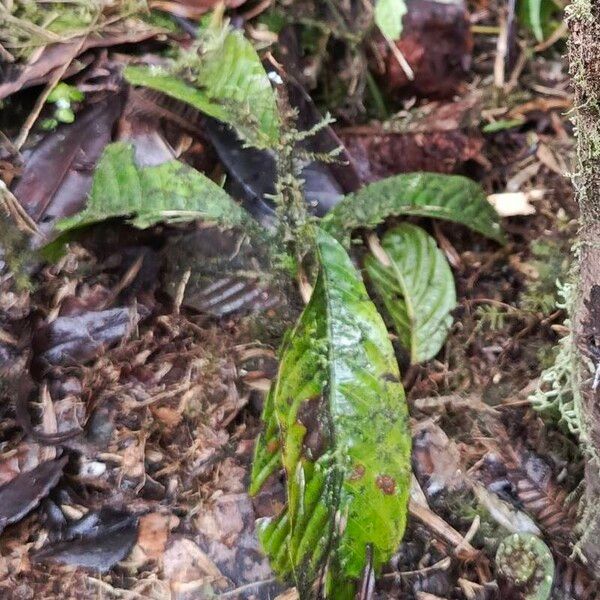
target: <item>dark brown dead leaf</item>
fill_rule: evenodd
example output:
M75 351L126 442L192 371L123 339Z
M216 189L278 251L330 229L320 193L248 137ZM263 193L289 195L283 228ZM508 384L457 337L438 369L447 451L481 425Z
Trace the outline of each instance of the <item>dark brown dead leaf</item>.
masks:
M56 131L47 135L31 154L20 179L14 188L13 192L32 219L40 224L40 229L45 233L51 231L54 221L58 218L72 215L83 207L86 196L91 186L94 168L105 146L110 142L112 128L120 113L121 99L119 95L113 95L80 113L73 124L60 126Z
M466 162L478 158L485 143L480 133L476 131L453 130L455 131L411 134L354 134L342 135L345 145L360 166L361 176L366 181L373 181L399 173L422 171L437 172L450 174L459 172Z
M65 532L63 540L46 546L32 556L34 562L53 562L90 568L101 572L105 572L128 555L136 541L138 532L138 517L127 512L106 507L89 513L71 525Z
M104 349L129 335L141 318L147 315L147 310L140 306L136 309L123 307L99 311L90 311L77 316L67 317L59 317L50 323L42 326L35 331L32 342L33 351L32 372L38 378L51 367L57 365L77 365L85 363L96 356Z
M245 146L229 127L212 119L205 119L205 127L207 135L230 176L231 184L230 190L234 196L243 198L248 211L266 226L274 223L275 213L273 206L264 199L275 194L276 169L273 155L269 152ZM305 181L304 190L305 199L312 213L322 217L347 193L356 191L362 183L352 156L347 152L338 136L330 126L321 128L299 144L301 149L311 154L326 154L337 151L336 161L324 163L310 159L302 170L302 177ZM299 43L293 27L287 27L281 32L279 57L285 69L276 72L270 65L267 69L282 79L289 104L296 111L295 126L299 131L309 130L322 122L323 118L307 91L300 85L299 60Z
M379 42L380 53L384 56L385 70L380 74L382 83L390 93L405 97L416 96L434 98L448 98L458 91L470 66L473 43L468 16L463 2L445 2L434 0L407 0L408 11L403 20L403 33L396 45L414 72L414 80L410 81L395 55L390 50L385 42Z
M151 0L150 7L170 13L174 15L190 19L196 19L215 8L221 0ZM228 8L237 8L246 2L246 0L225 0L224 4Z
M34 61L26 65L12 65L3 72L3 80L0 84L0 99L5 98L23 89L48 82L56 70L62 67L81 43L81 38L74 38L67 43L53 44L44 48L40 55L36 57ZM90 49L97 48L103 48L117 45L137 43L155 36L161 30L149 27L128 30L123 26L117 25L112 32L97 36L89 36L78 51L80 56ZM62 78L68 77L80 71L92 62L94 58L91 54L72 62Z
M39 503L57 483L61 476L68 457L64 456L60 458L42 463L34 469L20 474L11 481L0 487L0 532L8 525L18 521L36 507Z
M425 171L447 173L461 172L468 161L479 161L484 147L484 139L478 126L480 110L480 101L476 93L451 102L430 102L406 113L406 118L395 123L393 131L386 130L380 125L363 125L340 128L338 133L357 164L363 181L372 181L403 172Z
M261 310L274 306L280 302L280 293L267 283L267 274L270 267L269 256L243 232L234 230L222 231L217 228L207 227L172 240L163 251L166 267L163 281L167 292L172 298L176 298L179 290L183 290L183 304L212 315L221 316L237 312L248 312ZM187 283L183 280L187 272ZM182 289L182 282L186 283Z
M309 94L302 84L302 74L300 42L297 30L290 26L286 26L279 35L278 48L278 58L283 66L284 70L281 74L284 79L289 100L292 107L296 109L298 113L296 127L301 131L310 129L321 122L323 118ZM310 152L325 154L341 149L335 161L326 165L327 171L345 194L357 191L363 183L353 156L346 149L342 141L332 127L324 127L315 132L306 142L303 147ZM322 212L326 212L332 206L326 206Z
M206 119L207 134L219 157L231 177L232 183L229 189L233 196L243 198L245 208L258 220L266 225L273 224L276 210L264 199L276 194L275 182L276 178L275 159L270 152L245 146L232 130L227 126L214 120ZM333 170L334 165L311 162L302 170L302 177L305 181L304 191L305 199L312 213L323 217L343 196L344 190L334 175ZM320 152L320 146L315 139L310 137L305 149L314 152Z

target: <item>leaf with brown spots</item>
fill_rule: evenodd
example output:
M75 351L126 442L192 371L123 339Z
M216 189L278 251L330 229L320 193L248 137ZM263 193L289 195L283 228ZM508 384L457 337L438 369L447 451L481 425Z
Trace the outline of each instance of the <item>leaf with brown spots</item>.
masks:
M323 231L317 230L316 239L320 271L313 294L298 323L284 344L278 377L268 396L263 415L267 427L257 443L251 493L257 493L273 470L283 467L287 481L287 507L277 518L261 521L260 538L275 571L283 577L294 579L302 597L309 597L311 587L325 568L324 597L340 599L351 599L370 559L376 573L397 549L405 529L410 478L410 438L404 394L394 353L383 322L367 295L363 282L341 245Z

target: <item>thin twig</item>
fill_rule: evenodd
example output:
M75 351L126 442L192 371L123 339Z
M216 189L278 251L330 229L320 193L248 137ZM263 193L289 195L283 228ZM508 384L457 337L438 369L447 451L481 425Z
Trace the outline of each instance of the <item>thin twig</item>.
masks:
M505 84L505 72L506 58L508 50L508 28L506 15L501 13L499 26L500 30L497 40L496 53L493 72L494 76L494 86L498 89L503 89Z
M559 40L568 34L568 25L566 21L563 21L546 40L542 41L533 48L535 52L541 52L546 50L553 45Z
M31 218L22 206L18 200L6 186L4 182L0 179L0 206L4 207L5 211L19 229L23 232L32 235L42 235L36 223Z
M179 315L182 303L184 299L185 293L191 274L191 269L187 269L184 273L179 283L177 288L174 302L173 311L175 315Z
M278 580L275 578L259 581L246 584L235 589L223 593L218 596L219 599L230 598L240 595L243 592L275 583Z
M387 44L389 47L394 57L397 61L409 81L414 81L415 77L415 73L405 57L401 51L394 42L394 41L384 34L383 34Z

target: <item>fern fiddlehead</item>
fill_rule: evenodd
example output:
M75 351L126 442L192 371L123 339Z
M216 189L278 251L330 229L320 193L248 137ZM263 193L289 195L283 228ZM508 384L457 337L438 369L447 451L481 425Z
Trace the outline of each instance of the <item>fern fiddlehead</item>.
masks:
M554 575L554 562L551 552L544 542L534 535L529 533L515 533L503 539L498 548L496 556L496 563L499 574L506 582L520 592L525 600L546 600L550 597Z

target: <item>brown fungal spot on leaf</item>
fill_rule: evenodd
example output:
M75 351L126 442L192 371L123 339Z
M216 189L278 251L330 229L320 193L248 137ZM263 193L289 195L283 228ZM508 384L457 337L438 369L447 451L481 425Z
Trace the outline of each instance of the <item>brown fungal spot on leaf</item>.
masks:
M330 437L325 415L323 403L323 398L321 396L304 401L300 406L297 417L298 422L307 430L303 442L304 455L311 461L317 460L327 450L330 441Z
M395 383L399 383L400 379L395 374L391 373L385 373L382 377L384 380L390 382Z
M365 467L361 464L357 464L354 468L349 478L349 481L357 481L361 479L364 475L365 473Z
M383 493L387 495L391 495L395 493L396 487L396 481L391 477L387 475L379 475L376 479L376 485Z
M280 443L278 439L270 441L267 445L267 449L269 453L275 453L280 447Z

